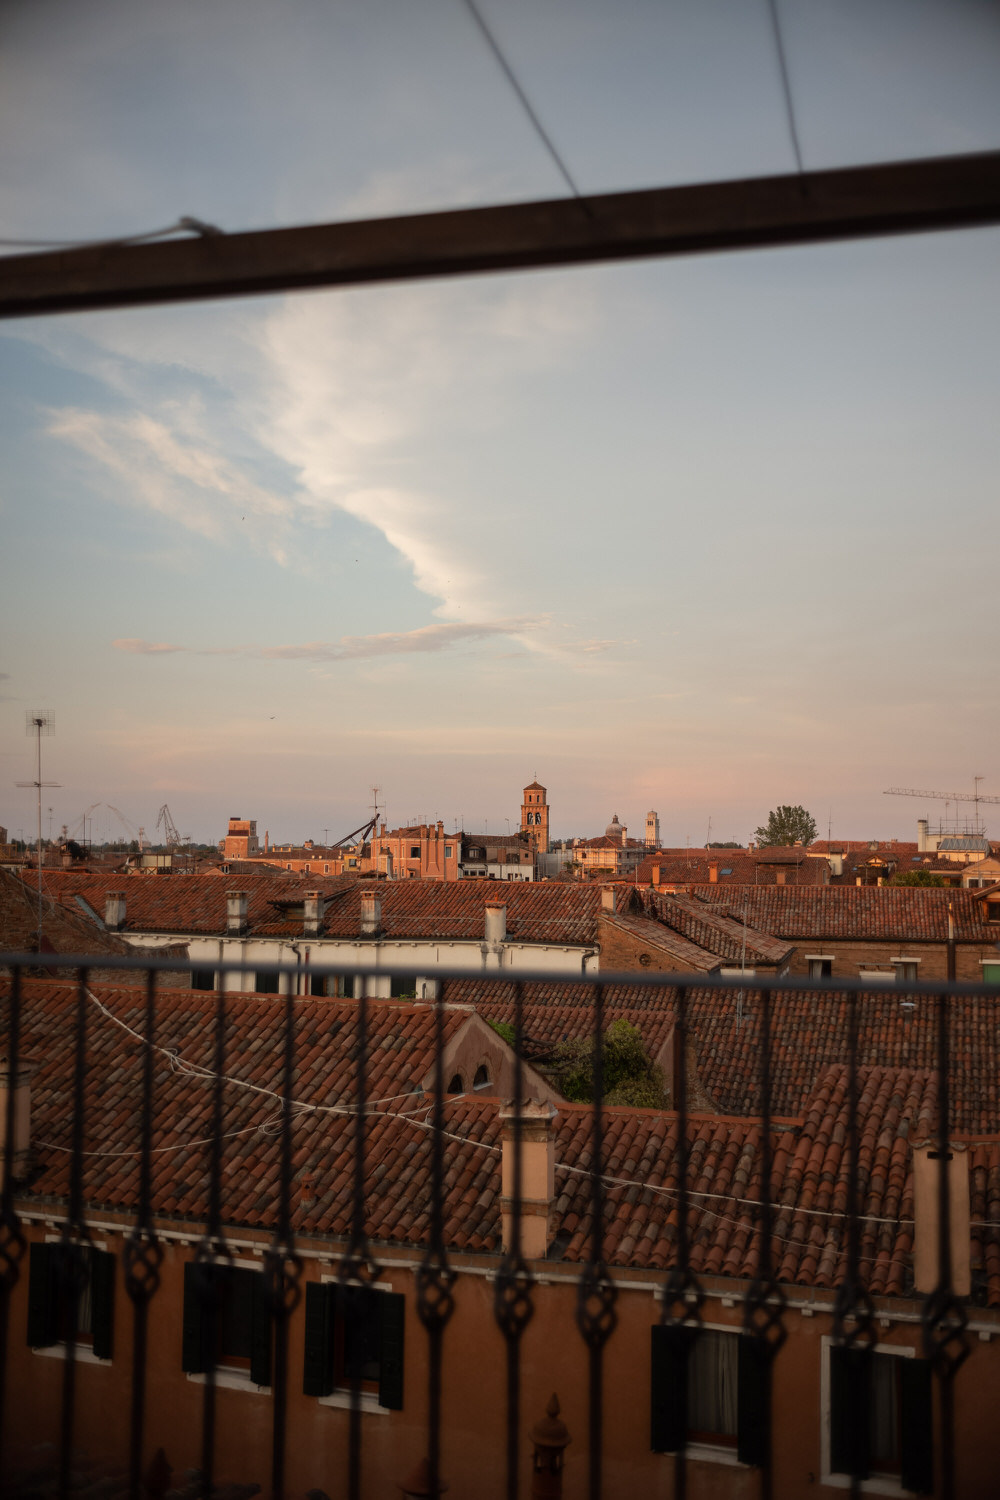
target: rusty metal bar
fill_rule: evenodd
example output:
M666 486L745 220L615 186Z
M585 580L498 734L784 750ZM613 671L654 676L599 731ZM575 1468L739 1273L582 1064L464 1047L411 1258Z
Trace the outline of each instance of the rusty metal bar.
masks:
M0 317L13 317L344 286L779 246L1000 224L1000 151L833 169L825 171L707 183L379 219L226 234L142 244L103 244L0 258Z

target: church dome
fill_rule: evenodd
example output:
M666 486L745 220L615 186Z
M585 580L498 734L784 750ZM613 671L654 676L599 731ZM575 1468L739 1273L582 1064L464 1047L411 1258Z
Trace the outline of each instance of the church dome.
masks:
M611 822L605 829L605 836L621 841L622 827L618 819L617 813L615 813Z

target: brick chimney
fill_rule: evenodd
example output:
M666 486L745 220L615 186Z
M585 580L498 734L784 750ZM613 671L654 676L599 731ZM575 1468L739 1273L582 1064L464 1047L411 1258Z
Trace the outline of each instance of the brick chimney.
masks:
M110 931L119 931L124 927L126 915L126 893L118 891L106 893L104 921L105 927Z
M491 902L485 906L485 941L489 944L500 945L506 940L506 928L507 908L505 903Z
M939 1278L940 1190L941 1158L936 1142L914 1144L913 1153L914 1228L914 1284L917 1292L928 1293L935 1289ZM959 1296L969 1296L971 1288L969 1159L965 1145L951 1143L948 1149L946 1166L952 1290Z
M381 902L377 892L365 890L361 894L361 936L366 937L374 937L378 935L381 929Z
M239 937L245 935L247 928L247 916L248 896L246 891L227 891L227 935L231 937Z
M325 913L325 899L322 893L318 891L307 891L304 896L303 917L303 932L305 937L315 938L319 936Z
M520 1107L520 1137L522 1182L521 1205L521 1253L527 1260L545 1258L552 1235L552 1209L555 1196L555 1122L558 1113L548 1101L524 1100ZM502 1127L501 1198L502 1234L505 1249L510 1249L513 1235L513 1205L517 1108L513 1100L504 1103L500 1113Z
M7 1054L3 1052L0 1056L0 1186L2 1186L6 1161L6 1135L8 1103L10 1091L14 1091L14 1142L13 1173L16 1181L26 1175L30 1141L30 1082L31 1070L22 1063L15 1079L12 1075Z
M661 881L661 865L653 865L651 872L651 882L654 886L658 886Z
M719 875L719 864L717 860L711 860L708 865L710 883L718 883Z

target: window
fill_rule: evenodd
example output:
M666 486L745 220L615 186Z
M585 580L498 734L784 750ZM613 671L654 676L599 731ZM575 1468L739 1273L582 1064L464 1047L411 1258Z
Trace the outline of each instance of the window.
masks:
M261 994L279 994L279 977L277 973L258 972L255 977L255 992Z
M1000 963L984 963L982 966L982 978L985 983L991 983L1000 984Z
M81 1273L82 1289L77 1299L74 1339L78 1345L91 1348L95 1359L111 1360L112 1355L115 1255L87 1246L47 1242L32 1244L30 1250L27 1343L32 1348L47 1348L67 1342L71 1331L70 1324L74 1312L70 1288L77 1273Z
M464 1093L464 1085L462 1077L460 1073L456 1073L449 1082L446 1093L454 1095Z
M857 1474L863 1479L876 1475L896 1477L903 1489L929 1494L933 1489L931 1362L908 1357L909 1350L880 1345L868 1358L861 1351L838 1347L826 1342L828 1405L828 1470L830 1474Z
M994 900L986 902L987 908L987 920L991 923L1000 923L1000 901Z
M757 1465L765 1461L767 1370L754 1340L730 1329L705 1329L688 1345L689 1336L683 1329L654 1325L651 1331L651 1448L657 1452L675 1452L684 1444L704 1445L720 1450L730 1449L740 1462ZM686 1400L682 1382L685 1348L689 1348ZM724 1451L716 1456L729 1462Z
M330 869L329 864L325 863L324 866L324 874L330 874Z
M451 845L445 845L444 855L445 859L451 859L453 856L453 850Z
M191 986L194 991L215 991L215 971L211 969L195 969L191 976Z
M329 1397L340 1391L348 1392L355 1378L372 1404L391 1410L403 1409L405 1296L364 1286L343 1286L335 1282L308 1282L306 1290L303 1390L306 1396Z
M832 977L833 959L828 957L817 956L808 958L809 968L809 978L814 979L820 979Z
M410 859L420 859L420 846L411 846L409 855Z
M899 958L891 960L896 971L897 979L901 984L915 982L919 979L919 959Z
M394 974L390 980L390 997L395 998L416 998L416 975Z
M477 1070L474 1077L473 1084L473 1089L480 1089L490 1086L491 1082L488 1069L486 1065L482 1063Z
M264 1273L247 1268L220 1264L212 1265L188 1262L184 1265L184 1296L182 1350L182 1370L192 1374L201 1374L214 1365L246 1376L257 1386L269 1386L271 1382L271 1318Z

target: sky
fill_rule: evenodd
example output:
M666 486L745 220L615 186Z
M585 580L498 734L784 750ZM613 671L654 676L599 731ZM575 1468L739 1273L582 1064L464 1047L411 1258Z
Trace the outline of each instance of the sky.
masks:
M374 785L391 825L425 817L472 829L518 826L522 787L536 777L548 787L553 836L600 833L615 811L635 834L655 807L666 844L747 837L782 802L807 806L825 836L914 838L917 816L940 817L945 804L883 796L890 785L1000 794L994 600L999 507L1000 230L12 321L0 326L0 824L31 835L36 825L26 710L51 709L57 733L44 742L45 828L76 827L88 804L113 804L149 833L164 802L183 834L214 841L230 816L255 817L275 841L342 836L367 818ZM0 16L0 238L61 241L149 232L192 214L228 231L561 196L567 189L460 0L171 0L8 0ZM498 41L583 193L791 171L795 165L765 0L480 0ZM779 6L799 138L806 168L1000 148L1000 5L979 0L786 0ZM122 826L104 807L93 835L118 837Z

